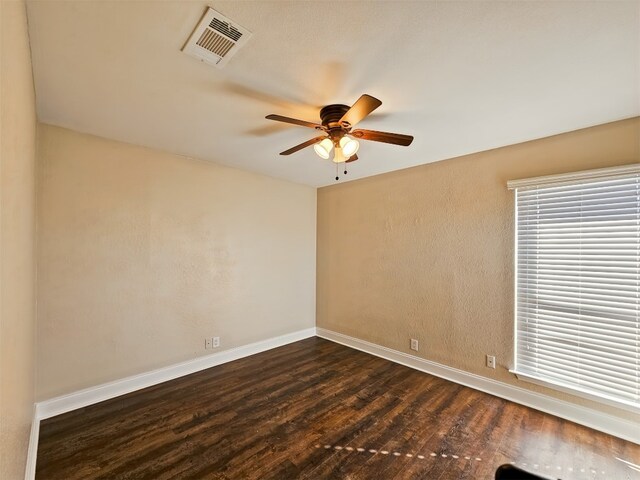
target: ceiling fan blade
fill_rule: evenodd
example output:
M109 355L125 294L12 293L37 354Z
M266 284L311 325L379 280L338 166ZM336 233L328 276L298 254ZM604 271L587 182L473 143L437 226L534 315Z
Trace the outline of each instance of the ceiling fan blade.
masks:
M381 101L367 94L363 94L351 107L343 116L340 120L340 123L346 122L352 127L354 126L377 108L383 103Z
M414 137L412 136L394 133L375 131L371 130L357 129L349 134L360 139L381 142L404 146L409 146L412 142Z
M348 160L347 159L345 163L349 163L358 160L358 158L357 154L353 154Z
M302 120L292 118L274 114L270 114L265 117L267 119L302 126L312 128L317 128L322 129L322 125L309 122Z
M307 147L316 143L326 138L329 138L326 136L319 136L300 144L293 147L280 153L280 155L289 155Z

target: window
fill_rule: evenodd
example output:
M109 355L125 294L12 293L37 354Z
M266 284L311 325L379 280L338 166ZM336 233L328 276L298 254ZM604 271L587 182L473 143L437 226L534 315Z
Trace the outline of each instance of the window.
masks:
M509 188L515 189L516 217L515 364L513 371L518 377L640 412L640 164L617 168L509 182Z

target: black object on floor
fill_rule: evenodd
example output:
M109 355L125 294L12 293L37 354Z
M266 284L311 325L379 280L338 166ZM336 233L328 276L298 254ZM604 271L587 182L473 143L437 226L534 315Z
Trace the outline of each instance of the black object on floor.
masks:
M544 477L531 473L509 464L506 464L499 467L496 471L495 480L550 480L549 477Z

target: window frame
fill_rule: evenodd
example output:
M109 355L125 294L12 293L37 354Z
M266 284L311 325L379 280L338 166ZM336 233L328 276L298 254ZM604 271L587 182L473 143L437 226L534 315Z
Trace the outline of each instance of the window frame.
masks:
M514 190L514 209L514 289L513 293L514 303L513 322L514 334L512 367L509 371L521 380L586 399L609 405L638 414L640 410L640 399L637 403L600 393L595 393L575 385L564 384L560 381L537 377L518 369L518 259L519 255L518 234L518 188L547 185L556 186L579 184L581 180L588 181L629 175L640 174L640 163L615 167L530 178L507 181L508 190Z

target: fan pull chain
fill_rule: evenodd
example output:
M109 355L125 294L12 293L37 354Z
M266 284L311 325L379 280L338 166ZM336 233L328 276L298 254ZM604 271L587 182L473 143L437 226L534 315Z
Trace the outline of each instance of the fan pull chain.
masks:
M339 179L338 173L339 175L338 168L338 163L336 163L336 175L335 180L338 181Z
M346 176L348 172L347 171L347 165L345 161L344 172L344 173Z

